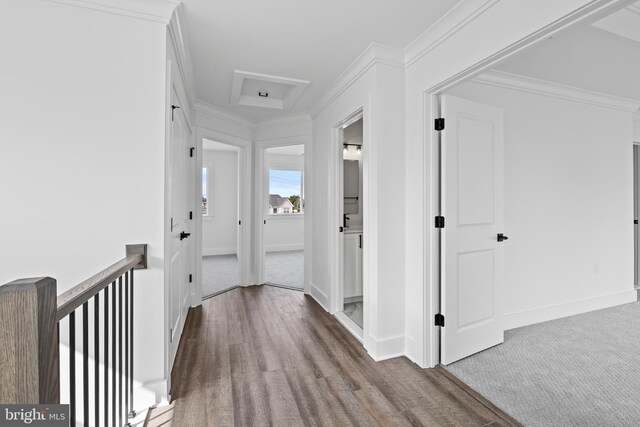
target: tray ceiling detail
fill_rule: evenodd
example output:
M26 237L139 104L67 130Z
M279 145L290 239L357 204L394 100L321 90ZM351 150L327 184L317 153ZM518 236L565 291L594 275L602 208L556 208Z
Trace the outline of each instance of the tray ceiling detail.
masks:
M298 100L310 83L309 81L277 76L234 70L233 77L230 104L258 107L288 111Z

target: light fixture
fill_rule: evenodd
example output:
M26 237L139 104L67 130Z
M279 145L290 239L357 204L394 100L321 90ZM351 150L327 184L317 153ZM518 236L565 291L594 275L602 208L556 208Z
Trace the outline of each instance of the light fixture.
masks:
M362 148L359 144L357 147L357 153L360 154L361 152L361 148Z
M346 156L348 153L348 145L344 144L343 147L343 156Z

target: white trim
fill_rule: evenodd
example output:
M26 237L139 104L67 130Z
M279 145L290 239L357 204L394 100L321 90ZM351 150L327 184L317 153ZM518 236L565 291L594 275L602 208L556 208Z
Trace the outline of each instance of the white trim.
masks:
M265 253L272 252L296 251L303 251L304 249L304 243L302 244L281 244L265 245Z
M175 0L49 0L47 1L103 12L165 24L169 23L172 14L174 10L180 3Z
M402 50L376 43L372 43L338 78L323 94L316 102L311 110L311 117L314 118L362 76L367 71L374 65L381 64L397 67L404 67L404 55Z
M404 59L405 67L408 67L451 37L500 1L498 0L469 0L465 1L461 1L417 38L404 49Z
M566 317L578 314L611 307L623 304L635 302L638 300L637 290L633 289L607 294L601 296L582 299L567 302L524 311L510 313L504 315L504 326L505 330L511 329Z
M566 85L496 70L490 70L470 80L472 82L515 90L535 94L554 97L581 103L625 111L630 112L637 112L640 108L640 100L637 100L614 96Z
M366 348L370 356L376 361L380 361L402 356L405 355L404 347L405 339L405 335L400 335L379 340L369 336L368 344Z
M254 129L254 123L251 121L241 116L202 100L198 99L194 103L193 108L194 110L236 125L242 126L251 130Z
M307 293L326 311L330 313L329 306L329 296L314 284L310 282L310 292Z
M237 247L227 247L225 248L206 248L208 249L203 248L202 251L202 256L211 256L226 255L230 255L237 254Z
M167 379L161 379L159 380L151 381L141 384L134 381L135 386L133 390L134 396L134 402L138 402L136 410L137 412L148 409L147 407L139 407L141 401L143 404L152 404L150 403L158 404L164 401L168 400L168 383ZM152 399L149 395L153 395Z
M310 114L306 112L299 113L294 113L273 118L254 123L254 129L259 130L295 124L299 123L310 122L312 119Z
M351 334L363 345L363 331L361 327L347 315L343 311L340 311L334 314L334 316L343 327Z

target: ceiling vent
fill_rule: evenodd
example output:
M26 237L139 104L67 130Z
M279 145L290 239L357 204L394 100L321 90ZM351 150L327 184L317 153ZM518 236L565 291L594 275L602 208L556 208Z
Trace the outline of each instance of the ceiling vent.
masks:
M231 94L231 104L275 109L287 111L295 104L311 82L302 80L235 70L234 73Z

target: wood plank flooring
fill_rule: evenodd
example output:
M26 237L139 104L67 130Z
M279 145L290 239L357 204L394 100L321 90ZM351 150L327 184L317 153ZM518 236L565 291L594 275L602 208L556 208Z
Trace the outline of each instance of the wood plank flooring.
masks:
M519 424L443 369L421 369L404 357L374 363L359 343L331 316L312 299L300 292L268 286L255 286L236 289L204 301L201 307L190 310L172 374L172 426L188 426L370 426L514 426Z

